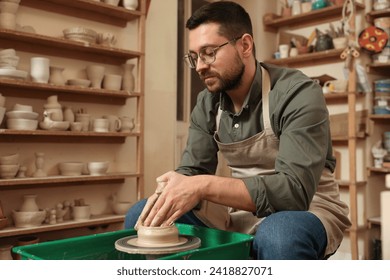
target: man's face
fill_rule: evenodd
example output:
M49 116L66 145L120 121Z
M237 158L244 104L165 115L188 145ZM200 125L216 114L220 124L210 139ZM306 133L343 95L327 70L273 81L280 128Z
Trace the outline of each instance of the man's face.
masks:
M244 72L245 66L234 44L235 43L229 43L215 51L215 60L212 64L207 64L202 61L202 59L198 58L196 68L200 78L210 92L215 93L232 90L236 88L240 85L241 79ZM234 38L226 38L218 34L218 25L213 23L208 24L203 24L189 32L189 50L198 54L205 48L208 47L215 48Z

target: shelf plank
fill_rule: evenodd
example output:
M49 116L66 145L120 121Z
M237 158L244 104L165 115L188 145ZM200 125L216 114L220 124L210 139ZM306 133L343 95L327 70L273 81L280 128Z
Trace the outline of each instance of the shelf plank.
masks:
M61 99L74 101L75 95L79 95L81 97L79 98L86 97L85 102L90 102L90 97L92 96L97 98L93 102L108 104L106 103L117 104L124 104L127 98L138 98L142 95L136 92L120 91L102 89L86 88L66 85L62 86L38 83L25 80L20 80L0 77L0 84L3 95L7 96L8 95L13 97L17 96L25 98L34 98L38 97L42 98L46 98L51 95L56 94L61 94Z
M381 218L380 216L378 217L374 217L368 218L368 222L370 227L373 225L381 226Z
M376 62L374 63L368 64L366 68L367 68L367 72L371 73L372 72L384 72L384 74L388 74L388 70L390 69L390 62L386 63L382 63Z
M101 225L118 223L122 223L124 220L124 215L96 215L91 217L91 219L84 221L77 221L71 220L52 225L48 224L44 224L40 226L36 227L25 228L7 227L4 229L0 230L0 237L8 237L46 232L48 232L85 227Z
M0 45L4 48L13 48L17 50L33 53L38 53L46 55L65 57L85 61L85 60L94 62L118 65L124 63L130 59L138 58L143 55L141 52L127 50L95 44L91 44L69 40L62 37L57 38L49 36L5 29L0 29Z
M365 95L365 93L359 92L343 92L341 93L333 93L325 94L324 96L327 103L337 102L338 101L347 101L348 97L349 93L350 94L356 95L356 97L364 97Z
M137 19L143 14L139 11L131 11L126 9L121 6L115 6L104 3L105 2L86 0L73 0L69 1L57 0L29 0L27 1L21 1L20 5L47 11L76 17L122 27L126 26L127 22Z
M387 8L389 9L374 11L370 11L370 12L366 14L366 20L371 23L374 23L374 21L376 18L383 17L390 17L390 8Z
M342 180L337 180L337 184L338 183L340 188L350 188L350 187L352 183L350 181ZM360 182L356 182L356 186L359 187L361 187L366 186L367 182L365 181L358 181Z
M278 28L284 27L295 28L300 26L317 24L323 22L328 22L334 19L341 18L343 6L341 5L335 5L324 8L316 10L313 10L307 13L285 17L276 16L270 17L270 20L263 20L264 28L268 31L278 32ZM365 5L360 3L356 3L357 10L361 10L365 8Z
M390 173L390 168L382 168L372 167L368 167L369 172L382 173Z
M6 188L12 186L32 186L36 185L43 186L41 185L51 186L69 184L75 183L82 184L80 183L103 182L112 181L119 182L123 182L127 178L137 178L141 176L139 173L118 172L114 173L108 173L104 175L92 175L70 176L62 176L58 175L39 178L31 178L33 177L23 178L0 179L0 189Z
M340 56L344 49L332 49L327 51L315 52L306 54L302 54L295 57L291 57L282 59L271 59L264 61L267 63L286 66L291 67L297 67L301 66L312 65L317 62L330 63L333 61L340 62Z
M388 124L390 124L390 114L370 114L369 117L369 119L375 122L384 122Z

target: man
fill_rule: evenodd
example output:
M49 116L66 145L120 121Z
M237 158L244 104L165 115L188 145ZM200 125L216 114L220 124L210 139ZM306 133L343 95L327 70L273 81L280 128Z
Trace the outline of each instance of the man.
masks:
M126 218L125 227L133 227L139 218L139 222L146 226L168 225L174 222L186 223L254 234L253 257L257 259L325 259L336 251L342 240L344 230L350 226L347 206L339 200L339 190L332 174L336 164L332 152L328 113L321 87L299 71L256 62L252 27L250 17L241 6L232 2L221 1L208 4L197 10L187 22L186 26L189 30L189 52L185 57L190 67L196 71L206 87L199 95L191 117L188 142L180 166L175 170L161 175L157 180L165 182L160 195L154 194L148 202L157 199L149 214L140 214L147 201L140 201L130 210ZM231 170L232 177L215 176L219 153L223 156Z

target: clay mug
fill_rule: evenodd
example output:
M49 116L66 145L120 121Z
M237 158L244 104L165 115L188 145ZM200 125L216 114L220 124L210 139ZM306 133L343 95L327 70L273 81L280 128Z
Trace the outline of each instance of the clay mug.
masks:
M107 119L109 123L108 128L109 131L112 132L118 131L120 130L122 126L122 122L121 122L120 118L114 115L106 115L102 117L106 119Z
M122 124L121 131L122 132L130 132L134 129L135 125L134 118L126 117L128 116L124 116L120 118Z
M93 131L98 132L108 132L109 130L109 123L108 119L102 118L97 118L93 120Z
M91 87L100 89L104 76L105 71L105 67L101 65L88 65L86 68L86 73L87 77L91 82Z
M42 57L32 57L30 61L30 75L32 79L32 81L39 83L48 83L50 76L50 61L48 58Z
M82 123L82 127L81 131L89 131L90 118L90 114L84 113L77 113L75 117L76 122L80 122Z

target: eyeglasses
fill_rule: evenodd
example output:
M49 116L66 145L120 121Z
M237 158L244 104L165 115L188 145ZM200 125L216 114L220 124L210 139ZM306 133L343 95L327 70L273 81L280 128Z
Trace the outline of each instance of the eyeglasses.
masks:
M220 45L216 47L210 47L210 46L202 48L198 54L194 52L190 52L184 56L184 59L189 67L193 69L194 68L196 68L198 59L199 58L206 64L208 65L213 63L216 59L216 53L219 49L228 44L237 41L243 36L239 36Z

